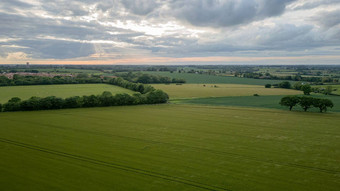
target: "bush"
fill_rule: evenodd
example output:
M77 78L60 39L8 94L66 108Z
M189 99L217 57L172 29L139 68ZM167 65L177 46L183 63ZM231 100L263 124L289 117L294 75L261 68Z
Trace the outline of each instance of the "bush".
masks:
M266 83L265 88L271 88L272 85L271 84L267 84Z

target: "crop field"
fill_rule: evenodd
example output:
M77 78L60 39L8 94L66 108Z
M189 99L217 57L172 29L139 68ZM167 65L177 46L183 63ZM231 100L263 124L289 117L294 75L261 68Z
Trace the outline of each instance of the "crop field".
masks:
M277 88L265 88L264 86L252 85L230 84L188 84L178 85L172 84L168 85L160 84L153 84L152 86L156 88L156 89L160 89L168 93L171 99L183 98L206 97L213 97L236 96L253 96L253 94L266 95L292 95L301 94L301 91L285 89Z
M185 73L181 73L173 72L175 73L165 72L142 72L144 73L156 75L165 76L173 78L178 78L185 79L186 83L197 84L238 84L255 85L276 84L277 84L283 81L280 80L271 80L259 79L243 78L237 77L219 76L209 75L199 74ZM295 82L290 82L293 83Z
M233 96L226 97L206 98L186 99L174 100L171 102L175 103L198 104L208 105L223 106L249 107L263 108L278 109L288 110L288 107L281 106L279 103L283 95L274 95L272 96L242 96L236 97L238 96L232 97ZM313 97L324 98L330 99L334 103L334 107L327 110L329 111L336 112L340 112L340 96L333 96L317 95L313 95ZM300 106L296 106L292 109L295 111L303 111ZM320 111L316 108L311 108L309 111L319 112Z
M114 107L28 112L0 113L0 183L3 190L262 190L321 190L336 191L340 186L340 153L339 130L340 115L335 113L322 114L273 110L167 104L162 105Z
M127 89L112 85L104 84L74 84L68 85L70 84L64 85L43 85L21 86L12 86L0 87L0 103L4 103L13 97L18 97L22 99L27 99L33 96L41 97L54 96L64 98L74 96L79 96L96 94L100 94L104 91L108 91L114 94L121 93L126 93L131 94L134 92Z
M335 94L340 95L340 85L319 85L315 86L311 86L315 88L315 87L322 88L326 88L327 86L331 86L333 90L332 93Z

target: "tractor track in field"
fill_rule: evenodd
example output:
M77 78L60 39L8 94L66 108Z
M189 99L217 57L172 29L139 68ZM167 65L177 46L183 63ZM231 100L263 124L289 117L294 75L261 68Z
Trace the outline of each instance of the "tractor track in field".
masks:
M133 140L150 143L154 144L158 144L169 145L169 146L183 148L183 147L193 149L193 150L204 151L211 153L222 155L226 155L232 157L241 159L245 160L249 160L263 163L267 163L276 165L280 165L284 166L309 170L331 174L340 174L340 171L338 170L327 169L323 168L315 167L304 165L293 163L277 161L269 159L261 159L257 157L243 155L235 153L223 151L217 151L212 149L197 147L179 144L170 143L152 140L148 140L140 138L132 137L127 136L110 134L99 132L95 132L87 130L84 130L62 127L50 124L49 127L63 129L72 130L76 132L82 132L108 137L116 137L120 138Z
M206 190L215 191L221 190L228 191L232 191L232 190L225 188L215 186L201 183L186 179L169 175L163 174L142 169L136 168L115 163L108 162L83 156L68 153L54 150L33 145L28 144L7 139L1 138L0 137L0 142L1 142L13 145L24 148L33 150L50 154L60 156L66 158L77 160L93 164L98 165L104 166L134 173L148 176L165 180L179 183L198 188Z

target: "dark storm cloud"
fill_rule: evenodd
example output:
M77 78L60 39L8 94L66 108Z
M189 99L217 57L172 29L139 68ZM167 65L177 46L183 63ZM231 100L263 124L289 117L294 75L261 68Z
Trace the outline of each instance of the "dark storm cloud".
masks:
M199 26L222 27L231 26L240 24L249 23L256 20L260 20L269 17L277 16L283 13L287 4L294 0L241 0L237 1L217 0L200 1L192 0L174 0L171 5L173 11L175 16L188 22L193 25Z

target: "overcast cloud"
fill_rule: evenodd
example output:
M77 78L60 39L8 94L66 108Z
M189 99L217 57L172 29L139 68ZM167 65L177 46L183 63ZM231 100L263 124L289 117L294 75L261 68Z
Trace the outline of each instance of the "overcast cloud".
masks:
M0 0L0 64L33 62L40 63L55 61L52 63L82 63L79 61L96 61L95 64L125 63L138 64L148 64L148 58L151 64L167 63L171 64L184 63L231 64L235 63L256 64L303 64L304 59L308 62L314 64L340 64L340 0L334 0L104 0L98 1L80 0ZM238 59L262 57L262 61L253 62L249 59ZM317 58L310 62L310 58Z

